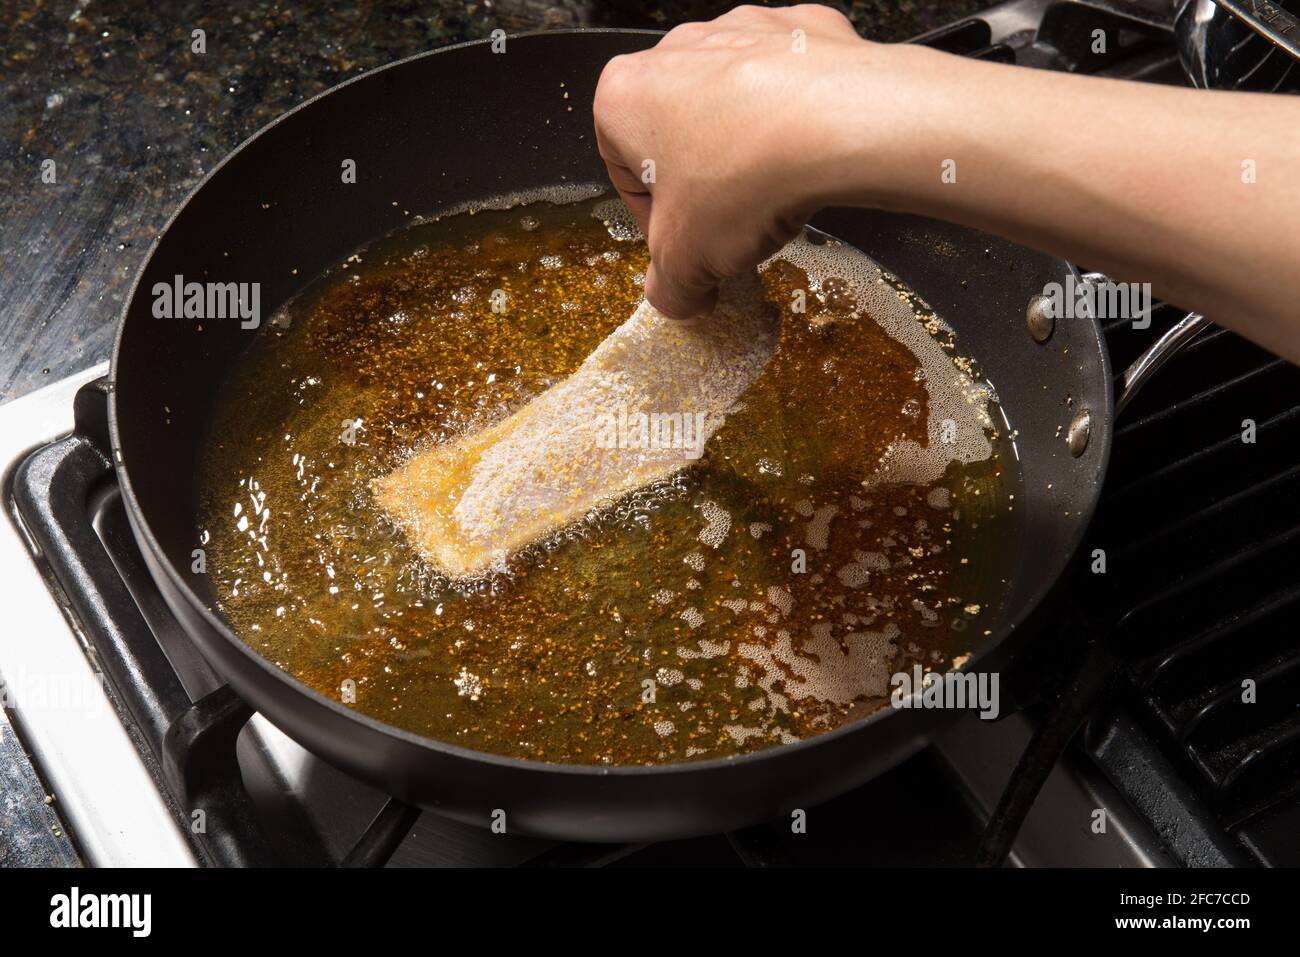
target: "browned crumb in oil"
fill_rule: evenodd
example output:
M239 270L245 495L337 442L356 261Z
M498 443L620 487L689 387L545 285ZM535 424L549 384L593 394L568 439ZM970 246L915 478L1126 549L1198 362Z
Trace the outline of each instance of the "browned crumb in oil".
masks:
M203 526L211 535L209 567L223 611L250 645L314 688L394 725L473 748L552 761L633 764L730 755L816 734L884 704L887 675L914 662L939 668L970 646L966 605L989 596L956 593L953 584L969 489L998 483L997 469L946 476L941 488L904 486L863 491L861 483L892 441L926 442L926 395L914 358L832 281L807 299L807 312L785 314L779 352L696 466L571 528L554 547L515 563L512 573L467 592L436 577L371 502L367 486L423 441L440 441L499 419L569 374L638 304L647 257L643 244L617 240L581 205L487 214L418 229L334 271L288 309L289 323L260 340L223 401L203 475ZM763 274L773 302L788 304L809 277L780 261Z

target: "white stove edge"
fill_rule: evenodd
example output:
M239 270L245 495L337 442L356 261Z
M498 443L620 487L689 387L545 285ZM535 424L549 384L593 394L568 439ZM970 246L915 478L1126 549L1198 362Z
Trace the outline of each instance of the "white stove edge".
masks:
M3 591L4 627L0 628L0 677L5 680L7 709L55 802L53 806L68 827L87 863L93 866L196 866L193 850L116 711L69 620L48 587L10 507L0 523L0 581ZM0 406L0 468L13 469L29 450L71 431L74 394L80 386L107 373L108 365L103 363Z

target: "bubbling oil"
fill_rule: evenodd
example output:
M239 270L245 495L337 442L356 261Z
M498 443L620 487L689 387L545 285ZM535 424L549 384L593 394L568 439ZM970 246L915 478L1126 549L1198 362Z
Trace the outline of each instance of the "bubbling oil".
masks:
M768 298L784 310L779 350L694 466L610 504L513 558L507 570L469 583L449 581L423 562L372 499L369 484L428 443L449 441L499 420L568 375L639 303L649 254L622 211L585 190L558 202L490 203L405 229L336 265L285 306L253 344L218 400L199 480L200 523L218 608L245 642L312 688L397 727L479 750L556 763L650 764L731 755L806 738L887 706L891 674L959 665L993 629L1020 533L1014 503L1020 479L992 392L939 317L862 253L835 240L801 241L763 265Z

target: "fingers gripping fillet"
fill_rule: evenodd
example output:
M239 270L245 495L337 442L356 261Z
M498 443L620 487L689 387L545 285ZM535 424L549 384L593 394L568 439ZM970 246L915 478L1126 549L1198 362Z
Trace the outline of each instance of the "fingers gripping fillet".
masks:
M715 312L690 326L672 321L646 302L592 352L575 373L503 420L480 432L424 450L372 486L377 499L425 558L451 578L473 577L501 565L515 551L586 514L591 508L663 478L696 461L709 438L720 428L728 411L763 370L778 345L780 320L755 274L723 283Z

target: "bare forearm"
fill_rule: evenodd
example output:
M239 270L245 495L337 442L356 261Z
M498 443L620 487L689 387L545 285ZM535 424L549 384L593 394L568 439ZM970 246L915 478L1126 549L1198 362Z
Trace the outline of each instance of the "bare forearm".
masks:
M969 60L916 46L875 44L860 39L846 19L823 6L786 9L740 8L709 23L678 27L653 50L613 60L602 77L596 105L596 134L614 181L648 233L652 262L645 294L658 308L680 319L707 309L718 280L748 269L781 246L817 208L829 204L874 206L954 220L1050 251L1128 282L1149 282L1157 296L1197 310L1300 363L1300 99L1210 92L1068 75ZM658 177L645 181L636 173L652 160Z
M839 181L853 195L821 198L905 210L966 223L1089 265L1123 281L1150 282L1157 296L1194 308L1292 360L1300 359L1300 103L1292 98L1186 90L1050 73L969 61L922 49L896 47L887 52L906 81L892 86L893 101L885 107L897 131L849 156ZM879 115L862 119L879 138ZM880 63L867 72L878 78Z

